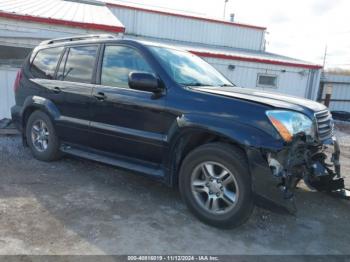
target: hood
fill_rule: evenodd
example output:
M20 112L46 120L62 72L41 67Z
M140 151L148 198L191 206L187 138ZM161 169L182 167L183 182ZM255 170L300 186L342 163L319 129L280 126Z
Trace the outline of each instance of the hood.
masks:
M298 111L311 111L310 113L321 111L327 109L324 105L314 101L306 99L277 93L262 91L254 89L249 89L237 87L194 87L193 89L197 91L203 92L229 97L246 100L271 106L276 108L280 108Z

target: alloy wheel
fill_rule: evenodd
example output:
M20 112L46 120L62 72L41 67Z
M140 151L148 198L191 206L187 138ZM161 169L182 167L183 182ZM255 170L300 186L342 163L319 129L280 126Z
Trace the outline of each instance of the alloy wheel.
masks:
M49 142L49 132L48 128L46 124L43 120L36 120L32 126L31 133L31 137L33 145L36 150L40 152L45 152L43 151L47 150Z
M191 177L191 191L199 205L208 212L215 214L224 214L232 210L236 204L239 194L237 182L232 172L222 164L215 162L211 162L204 162L198 165L194 170Z

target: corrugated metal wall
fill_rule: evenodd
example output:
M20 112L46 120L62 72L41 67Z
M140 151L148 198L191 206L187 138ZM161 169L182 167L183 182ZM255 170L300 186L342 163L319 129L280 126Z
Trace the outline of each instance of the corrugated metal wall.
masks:
M350 76L340 75L334 75L327 73L322 79L322 85L325 86L329 84L333 86L332 90L330 106L328 107L332 110L346 111L350 112ZM324 89L323 87L322 100L324 100L325 99L326 91L325 87Z
M346 84L334 84L333 88L332 97L331 97L333 101L330 102L330 106L328 107L332 110L335 110L346 111L350 112L350 88L350 83ZM349 101L334 101L334 99L345 100L345 99L349 100Z
M264 38L264 30L236 26L211 22L207 22L189 18L168 15L124 8L110 7L111 10L118 18L122 22L126 29L126 34L153 37L181 41L231 47L242 48L254 50L262 50Z
M91 30L79 28L75 28L64 26L51 25L36 23L30 23L22 21L17 20L4 19L0 19L0 44L12 46L29 47L34 47L43 40L47 39L78 35L87 34L101 34L101 31Z
M19 69L15 68L0 67L0 119L6 118L10 118L11 116L10 108L15 104L15 102L13 90L13 84L15 80L17 71Z
M310 74L310 70L305 70L301 68L287 67L282 66L238 61L218 59L214 58L203 58L221 72L235 84L242 87L249 88L254 88L274 92L278 92L295 96L303 97L307 97L307 92ZM262 74L277 75L277 88L257 87L257 80L258 74ZM235 68L231 70L227 67L234 64Z

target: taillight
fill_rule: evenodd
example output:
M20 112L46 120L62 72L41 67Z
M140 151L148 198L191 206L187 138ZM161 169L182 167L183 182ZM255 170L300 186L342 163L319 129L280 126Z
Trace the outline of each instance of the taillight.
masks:
M22 77L23 71L21 68L20 70L18 70L14 84L14 92L16 93L18 90L20 85L20 81Z

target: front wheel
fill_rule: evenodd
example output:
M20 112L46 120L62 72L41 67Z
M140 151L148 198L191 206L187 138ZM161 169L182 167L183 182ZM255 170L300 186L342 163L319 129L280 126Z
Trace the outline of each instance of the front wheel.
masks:
M180 171L179 184L181 194L185 202L194 215L207 224L223 228L230 228L235 227L245 222L251 214L253 209L253 198L250 175L245 155L241 151L240 149L223 143L213 143L201 146L190 153L184 160Z

